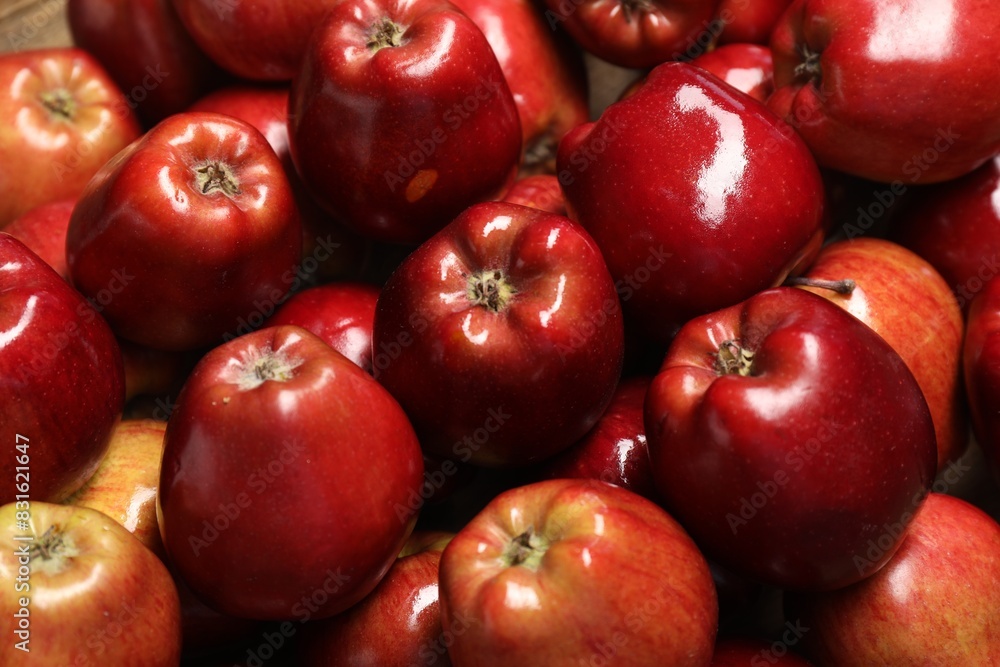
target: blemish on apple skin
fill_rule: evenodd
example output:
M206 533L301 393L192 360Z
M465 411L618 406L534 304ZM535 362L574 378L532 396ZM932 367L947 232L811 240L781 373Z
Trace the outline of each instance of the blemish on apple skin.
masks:
M405 192L406 199L409 203L413 203L421 199L429 192L436 182L438 178L438 172L433 169L425 169L417 172L410 181L407 186Z

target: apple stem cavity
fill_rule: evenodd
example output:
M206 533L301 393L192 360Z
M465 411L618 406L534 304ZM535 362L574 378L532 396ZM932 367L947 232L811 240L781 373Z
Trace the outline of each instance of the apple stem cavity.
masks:
M65 89L60 88L55 90L44 92L39 95L39 99L42 105L58 119L69 121L75 117L76 113L76 101L70 92Z
M634 13L647 12L651 10L651 5L650 0L621 0L621 3L625 19L627 23L631 23Z
M794 69L794 78L802 80L813 80L817 81L821 78L820 53L811 50L808 46L802 45L800 49L802 60Z
M507 567L521 566L526 567L532 571L537 571L541 561L550 546L548 541L542 536L537 534L532 526L529 526L526 531L511 540L504 552L502 558Z
M737 374L745 378L752 374L754 353L740 344L738 340L730 340L722 343L716 356L715 367L718 374L723 375Z
M402 44L403 28L388 17L384 17L372 26L366 46L375 53L384 48L398 47Z
M236 385L242 391L252 390L267 382L287 382L295 376L295 370L303 363L302 359L291 357L282 350L273 351L269 346L262 348L254 348L242 354L242 359L238 362L233 361L230 366L228 381Z
M785 282L785 286L798 286L811 287L830 290L838 294L845 295L851 294L856 286L856 282L850 279L836 280L829 280L805 277L788 278Z
M467 296L472 304L482 306L496 313L504 311L508 306L516 291L502 270L498 269L488 269L479 271L470 276L467 283Z
M30 569L34 572L39 572L50 576L58 574L67 568L70 560L79 555L80 551L70 537L64 534L58 525L51 525L31 548L29 552Z
M204 194L220 191L230 198L241 194L240 184L234 172L227 164L217 161L211 161L195 167L195 183L198 191Z

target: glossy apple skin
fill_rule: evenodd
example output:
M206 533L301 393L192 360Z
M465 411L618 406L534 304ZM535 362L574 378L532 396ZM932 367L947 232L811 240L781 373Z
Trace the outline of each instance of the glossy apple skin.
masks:
M127 530L105 515L92 509L48 504L31 500L28 530L17 530L14 503L0 507L1 532L0 576L7 583L0 592L0 613L9 620L20 607L19 598L29 598L30 622L28 652L13 649L12 643L25 639L9 636L3 650L5 667L22 667L42 665L115 665L123 667L177 667L180 663L181 634L178 595L166 567ZM30 574L16 588L21 547L30 551ZM10 635L18 621L5 620ZM33 541L17 541L17 536L35 536ZM41 554L42 545L48 546L49 559Z
M691 63L714 74L723 81L760 102L765 103L774 90L772 55L769 48L755 44L745 43L734 43L718 47L694 59Z
M430 237L468 206L500 195L512 181L521 154L521 131L517 107L501 68L482 31L453 5L442 0L349 0L335 6L314 35L301 70L293 82L289 112L289 135L293 159L310 192L331 214L366 237L390 243L417 244ZM367 36L387 18L402 30L400 46L376 49L366 46Z
M585 49L599 58L615 65L628 68L650 68L665 62L693 55L701 49L698 38L708 31L720 0L650 0L646 2L624 2L620 0L544 0L546 8L545 17L551 27L561 26Z
M260 0L172 0L173 6L185 28L199 47L219 65L228 71L244 79L268 81L288 81L295 75L301 63L307 42L314 29L335 0L282 0L278 2L264 2Z
M376 350L391 351L384 363L376 356L375 377L399 400L410 417L426 451L433 456L492 466L528 464L563 450L593 427L611 399L622 369L624 338L621 312L613 284L597 246L583 229L565 217L513 204L498 202L474 205L407 258L385 284L377 304L373 344ZM515 293L497 306L471 298L477 284L487 292L496 272Z
M657 67L634 95L608 108L597 122L572 130L559 146L559 175L571 215L591 233L604 255L621 295L625 312L638 329L661 344L668 341L683 323L695 316L735 304L782 281L796 266L813 256L820 246L823 197L820 175L802 140L783 132L779 122L761 104L690 64L668 63Z
M169 0L67 0L66 14L74 43L95 57L127 95L133 109L146 124L151 126L170 115L180 112L222 80L223 74L197 46L185 29Z
M65 501L66 504L98 510L116 521L129 531L145 546L162 558L165 554L159 532L156 514L156 497L166 423L154 420L127 420L119 423L112 436L108 451L98 469L85 485Z
M124 380L121 354L111 330L90 304L26 246L7 234L0 233L0 362L0 420L9 434L12 446L27 442L27 452L14 452L0 460L0 473L11 481L0 492L0 504L14 501L15 495L28 493L32 501L59 502L81 487L96 470L108 448L112 432L122 413L124 401ZM15 485L26 483L29 491L17 490ZM29 467L26 480L18 466Z
M891 346L860 321L824 299L794 288L780 287L760 293L744 303L691 321L679 332L647 394L644 418L654 478L668 510L687 528L706 555L736 572L782 589L830 590L859 580L885 563L901 541L906 525L932 483L937 461L933 425L927 404L914 377ZM746 376L716 370L720 350L728 340L754 355ZM871 541L898 524L893 539L861 568L856 563Z
M366 265L371 251L370 243L334 221L331 216L322 210L307 191L296 171L291 157L288 139L288 108L289 92L286 86L275 87L235 85L215 90L191 105L188 110L226 114L247 122L263 134L281 161L294 194L302 225L303 237L303 272L306 278L321 280L339 280L357 275Z
M992 51L994 34L1000 33L1000 15L991 3L978 0L916 0L902 6L877 0L795 0L775 26L770 43L774 60L776 93L767 101L770 109L790 123L805 140L821 165L885 183L935 183L967 174L1000 151L1000 97L981 93L995 82L996 62L981 55ZM800 67L812 53L817 67Z
M716 631L717 607L713 583L706 562L684 530L658 506L624 489L594 480L549 480L514 489L500 495L458 533L445 549L440 566L440 599L444 631L455 636L449 651L454 664L471 667L529 664L565 667L587 664L591 657L611 653L611 664L623 667L659 664L679 666L709 666ZM520 548L524 561L517 565L515 540L532 534L530 546Z
M719 6L717 20L723 25L717 41L718 45L726 45L740 43L767 45L772 31L777 22L790 4L792 0L722 0Z
M358 283L338 283L318 286L303 291L290 298L267 322L266 326L295 325L307 329L368 373L373 373L373 359L372 338L376 305L380 290L374 286Z
M538 174L517 179L504 196L503 201L530 207L556 214L566 216L567 212L565 200L558 178L548 174Z
M414 533L401 554L377 588L360 603L343 614L311 625L307 628L299 664L305 667L409 667L416 664L433 664L439 667L451 667L443 641L438 595L438 573L441 554L453 535L444 533Z
M0 154L9 157L0 163L0 229L31 209L48 202L78 197L98 168L141 134L138 120L126 104L124 96L98 62L83 50L71 47L0 54ZM41 95L65 95L67 106L61 107L57 98L45 103Z
M651 381L650 377L637 377L623 380L616 390L611 402L594 427L576 444L542 465L542 475L547 478L573 478L596 479L625 488L654 502L660 502L650 467L645 433L643 412L645 396Z
M806 651L818 664L857 667L881 664L904 666L991 665L1000 663L1000 526L980 509L958 498L932 492L919 510L899 551L884 568L865 581L843 589L822 594L795 597L785 603L811 630L802 637Z
M3 230L12 235L23 243L65 279L69 280L69 273L65 258L65 245L69 222L76 200L70 199L43 204L23 214Z
M244 642L256 647L267 622L239 618L218 612L205 605L191 590L177 572L171 569L171 573L179 596L181 614L182 652L185 657L218 654L221 649ZM237 660L246 660L245 650ZM234 662L228 662L224 667L233 667ZM192 664L204 666L200 661Z
M968 443L968 430L964 405L962 379L962 353L964 321L956 299L943 279L931 265L912 252L892 242L875 238L861 237L824 246L813 266L803 275L807 279L838 281L846 279L854 280L855 288L847 296L821 287L803 287L837 304L869 326L892 346L914 375L928 404L935 427L938 456L937 470L942 470L964 452Z
M201 360L182 391L167 427L158 501L161 532L171 561L195 593L216 610L239 617L269 620L322 618L344 611L371 591L389 568L412 529L416 517L401 522L395 510L423 481L421 451L406 416L389 394L366 373L305 329L275 326L242 336L212 350ZM315 591L325 591L321 601Z
M119 336L156 349L183 351L215 344L238 330L240 323L284 299L294 280L301 253L301 229L293 196L282 166L263 136L249 124L221 114L183 113L168 118L102 168L81 197L73 213L67 237L67 260L74 284L85 295L95 297L112 292L102 312ZM221 164L237 181L235 192L198 181L200 171Z
M589 120L587 81L583 61L578 51L561 32L554 32L532 0L453 0L455 4L482 30L497 57L518 108L525 156L521 170L528 173L551 172L555 170L555 153L559 141L569 130Z
M1000 272L1000 155L966 176L947 182L913 190L913 195L892 232L892 238L921 256L935 266L954 291L965 313L975 295Z
M789 642L783 641L775 651L775 645L761 640L741 639L727 639L718 641L711 663L711 667L761 667L773 665L777 667L810 667L814 664L794 653L786 652ZM796 644L802 638L795 634L803 630L794 626L788 629L786 637Z
M968 316L963 349L963 361L964 381L968 397L972 424L976 439L981 446L996 478L1000 480L1000 281L993 281L973 300Z

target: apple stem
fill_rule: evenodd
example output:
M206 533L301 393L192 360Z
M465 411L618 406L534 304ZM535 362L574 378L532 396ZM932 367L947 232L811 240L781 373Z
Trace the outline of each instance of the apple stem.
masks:
M794 68L794 76L796 79L819 80L821 76L820 53L813 51L806 45L801 45L800 50L802 61Z
M549 547L547 540L535 532L533 526L529 526L526 530L511 541L504 553L504 559L511 566L524 566L535 572L538 568L542 558Z
M483 306L496 313L505 310L516 291L510 283L503 271L496 269L487 269L475 273L469 277L467 285L467 297L475 305Z
M219 191L223 192L226 196L232 197L241 194L239 182L231 168L224 162L212 161L194 168L196 188L203 194Z
M634 13L647 12L651 10L651 5L650 0L621 0L624 16L627 23L631 23L632 19Z
M79 555L79 551L70 539L64 535L57 525L51 525L30 549L29 556L32 571L37 571L49 574L57 574L66 568L66 560Z
M384 17L373 25L366 46L371 49L375 53L384 48L397 47L401 45L404 31L402 27L387 17Z
M850 279L836 280L829 280L805 277L788 278L785 282L785 286L800 286L831 290L838 294L847 295L851 294L856 286L856 282Z
M269 346L261 349L254 348L242 354L242 359L240 363L235 363L230 367L228 381L238 386L241 391L250 391L269 381L278 382L287 382L295 376L295 370L304 362L300 359L292 358L281 350L273 351Z
M737 374L745 377L752 375L754 354L751 350L746 349L736 340L729 340L722 343L716 356L715 369L721 375Z
M44 107L57 117L66 120L72 120L76 113L76 103L74 97L65 89L62 88L51 91L44 92L39 95L40 101Z

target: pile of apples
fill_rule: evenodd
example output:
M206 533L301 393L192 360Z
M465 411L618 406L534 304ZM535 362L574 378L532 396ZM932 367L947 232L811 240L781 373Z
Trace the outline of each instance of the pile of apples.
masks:
M69 0L65 9L76 47L16 50L0 55L0 620L0 665L67 666L281 665L639 667L1000 665L1000 283L1000 48L1000 5L978 0ZM618 101L592 109L587 78L597 70L618 72Z

